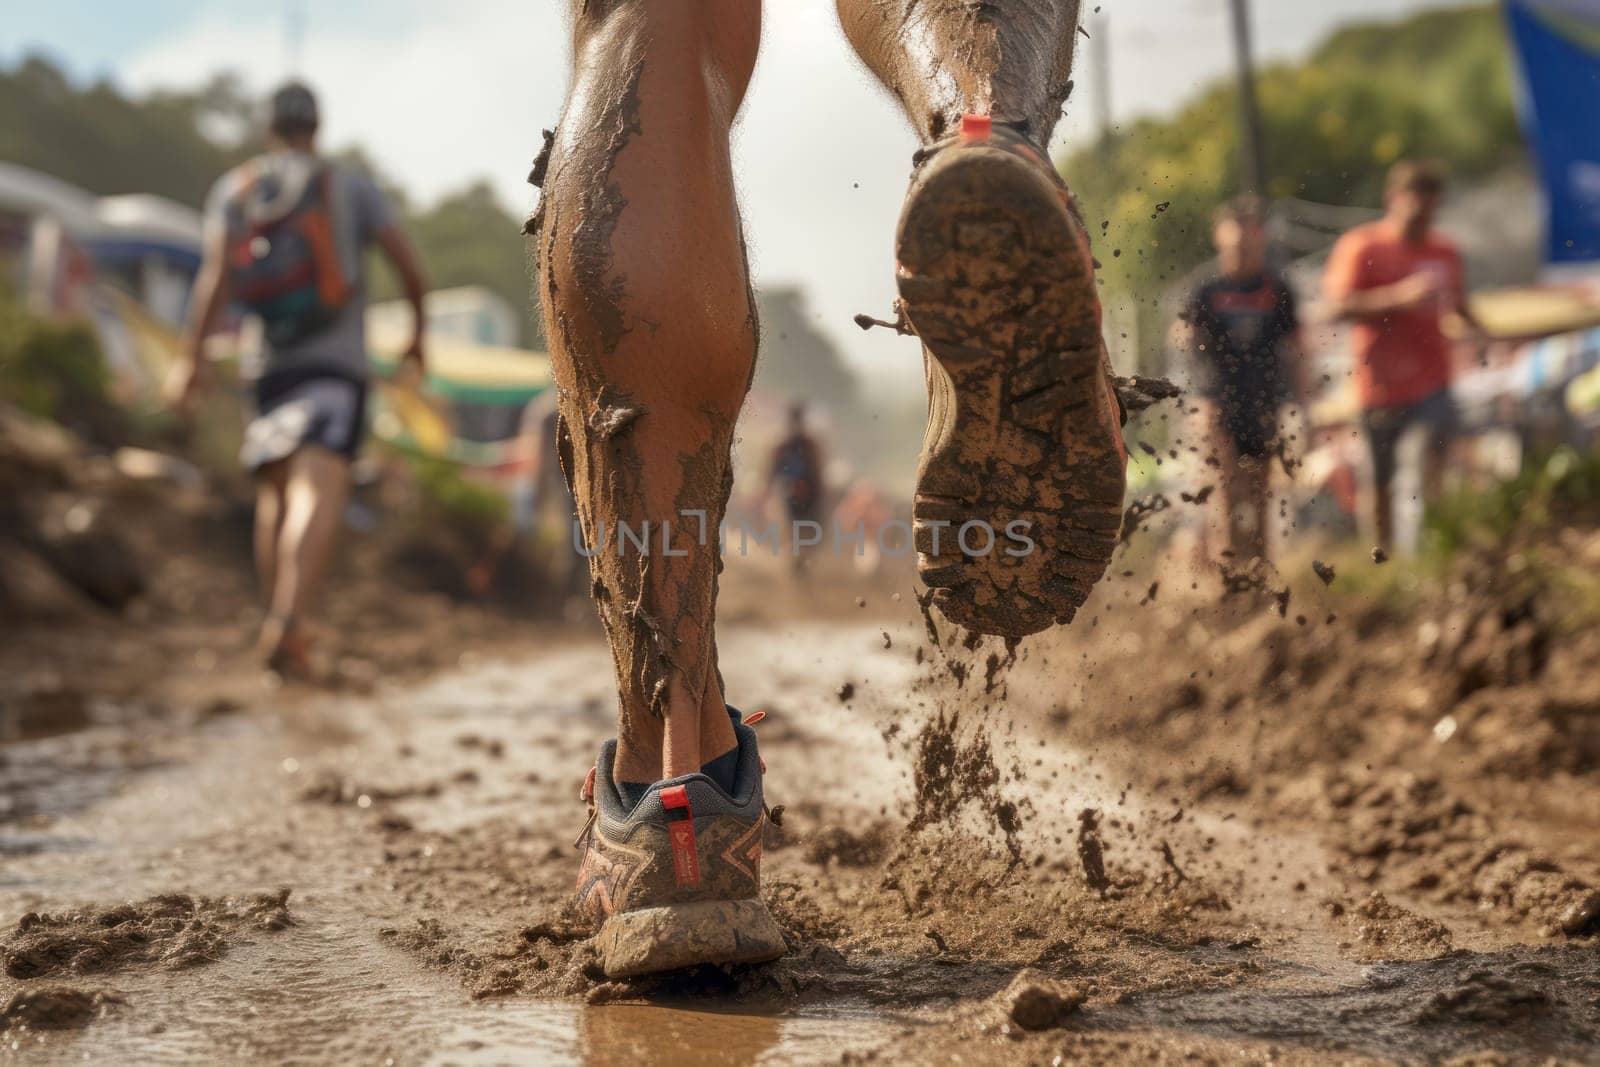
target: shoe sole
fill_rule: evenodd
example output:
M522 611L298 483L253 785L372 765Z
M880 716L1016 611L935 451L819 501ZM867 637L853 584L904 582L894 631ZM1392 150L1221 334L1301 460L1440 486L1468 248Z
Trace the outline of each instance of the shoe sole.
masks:
M992 146L958 146L933 155L916 178L897 231L898 287L908 320L924 344L929 380L929 414L913 511L919 575L932 591L932 602L950 620L975 631L1009 637L1023 637L1071 620L1110 561L1121 527L1125 464L1103 342L1092 263L1081 226L1062 201L1062 191L1020 157ZM968 522L986 523L995 537L987 552L981 526L962 545L957 532ZM1032 551L1005 531L1016 522L1026 523Z
M613 979L631 978L705 965L766 963L782 956L787 949L782 933L764 903L758 899L700 901L617 913L604 921L595 939L604 974Z

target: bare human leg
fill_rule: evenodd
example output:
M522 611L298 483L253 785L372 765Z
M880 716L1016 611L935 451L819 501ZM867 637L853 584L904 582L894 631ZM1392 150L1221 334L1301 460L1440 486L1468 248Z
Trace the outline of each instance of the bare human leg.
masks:
M1387 552L1392 551L1394 542L1393 495L1393 486L1388 484L1374 484L1367 491L1369 504L1368 513L1373 516L1373 534L1375 545Z
M1386 552L1392 552L1394 548L1394 481L1397 469L1398 437L1391 432L1377 433L1369 427L1368 438L1371 463L1369 470L1371 476L1363 490L1364 511L1372 520L1372 535L1376 546Z
M753 373L757 331L732 177L728 137L755 63L761 27L758 0L574 0L574 70L568 100L541 174L544 194L532 225L539 235L539 284L558 387L560 451L588 549L592 589L612 650L619 692L618 738L605 744L583 791L590 810L576 901L598 921L595 950L608 977L629 977L698 964L770 961L785 952L785 939L760 897L760 861L766 820L762 774L753 731L729 720L717 667L714 626L720 524L731 487L730 451L735 422Z
M253 551L258 583L258 591L264 606L270 611L276 575L277 551L285 510L284 503L287 482L288 466L287 461L278 461L262 467L257 473L256 505L253 528Z
M1207 449L1210 457L1215 460L1221 473L1212 513L1215 518L1214 525L1222 531L1228 559L1236 563L1248 562L1249 557L1246 546L1248 534L1242 519L1242 508L1249 506L1248 488L1235 441L1227 426L1222 410L1216 402L1204 402L1204 416Z
M1026 124L1030 136L1041 145L1050 139L1071 86L1070 78L1078 25L1079 0L995 0L980 4L967 0L836 0L842 26L861 59L896 97L925 145L954 132L965 113L988 115L997 121Z
M305 445L287 460L278 537L273 555L274 569L268 622L262 632L262 651L270 656L282 651L298 622L314 609L337 539L349 491L349 462L343 457L318 445Z
M923 144L896 236L898 308L924 345L930 407L913 512L919 574L930 588L929 601L951 620L979 632L1019 638L1072 619L1111 559L1121 521L1126 459L1085 228L1045 150L1069 90L1079 5L1075 0L836 0L842 25L862 60L899 100Z
M715 659L714 628L718 529L731 487L730 451L734 426L754 369L756 328L727 140L754 67L760 36L760 6L755 0L573 0L574 68L568 99L547 162L538 223L539 283L560 397L563 466L572 487L588 551L593 593L612 648L620 696L616 779L644 784L689 773L736 747ZM649 530L647 550L618 534Z

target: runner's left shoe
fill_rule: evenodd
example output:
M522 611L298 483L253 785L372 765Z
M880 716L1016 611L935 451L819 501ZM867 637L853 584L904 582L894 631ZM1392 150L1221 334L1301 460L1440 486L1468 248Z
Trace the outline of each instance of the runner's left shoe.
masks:
M731 708L739 751L734 791L731 795L704 774L694 773L654 784L631 812L625 808L612 776L617 742L607 740L584 786L583 797L590 805L590 821L580 841L586 849L578 880L577 901L599 924L596 943L604 973L610 978L630 978L698 965L755 963L775 960L787 950L783 934L760 897L760 865L766 819L762 778L764 770L753 731Z

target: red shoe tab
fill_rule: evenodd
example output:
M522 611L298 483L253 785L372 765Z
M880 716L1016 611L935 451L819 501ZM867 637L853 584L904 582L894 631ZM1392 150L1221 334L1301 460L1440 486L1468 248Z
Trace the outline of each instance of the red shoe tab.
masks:
M754 712L745 717L743 721L743 725L752 727L762 721L767 716L767 712L763 710Z
M593 801L597 770L597 766L592 766L587 773L585 780L580 792L580 799L586 802L591 802Z
M669 812L682 811L683 817L669 820L667 827L673 856L675 879L678 886L694 886L700 883L697 844L691 807L685 786L679 785L662 789L660 794L664 808Z
M987 141L992 133L992 120L990 116L977 114L966 114L962 116L960 127L960 138L965 143L973 143Z

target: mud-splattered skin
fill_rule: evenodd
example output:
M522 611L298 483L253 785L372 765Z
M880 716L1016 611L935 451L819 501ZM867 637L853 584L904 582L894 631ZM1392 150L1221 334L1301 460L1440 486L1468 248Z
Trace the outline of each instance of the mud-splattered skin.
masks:
M1077 35L1079 0L836 0L840 21L862 60L897 97L925 145L951 133L965 112L989 114L999 121L1024 123L1035 142L1048 142L1071 88L1071 66Z
M544 169L538 236L539 282L559 389L564 462L589 550L594 595L614 653L621 700L620 771L626 780L653 781L663 776L662 750L671 773L681 773L732 747L712 645L717 529L731 484L729 460L733 426L753 370L756 334L726 136L754 66L760 6L744 2L575 3L573 84ZM637 533L649 522L649 549L618 539L619 521Z

